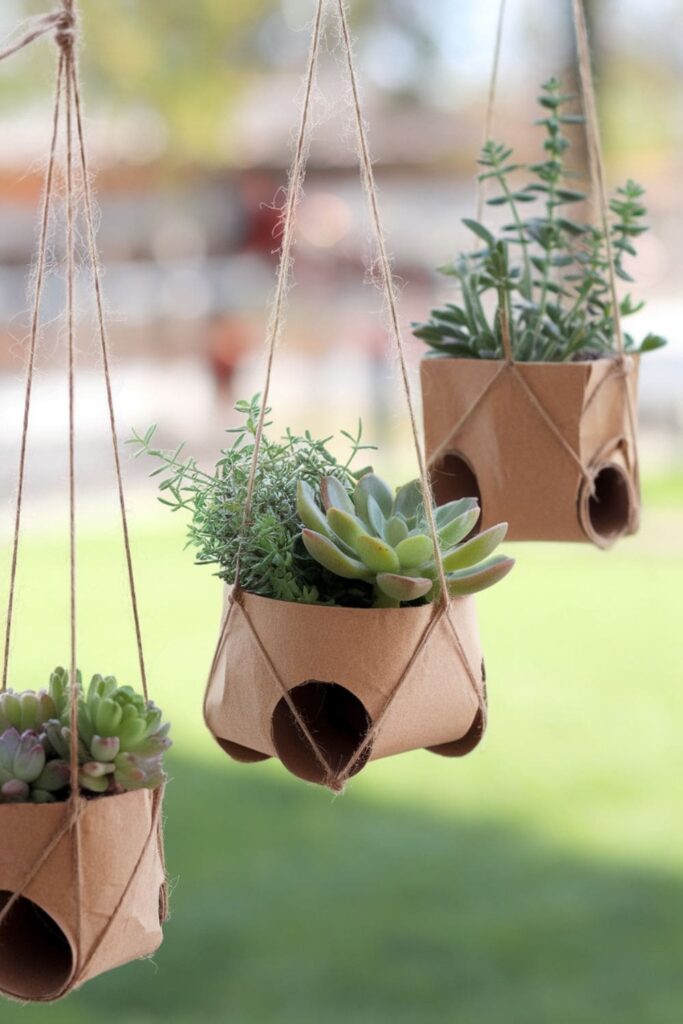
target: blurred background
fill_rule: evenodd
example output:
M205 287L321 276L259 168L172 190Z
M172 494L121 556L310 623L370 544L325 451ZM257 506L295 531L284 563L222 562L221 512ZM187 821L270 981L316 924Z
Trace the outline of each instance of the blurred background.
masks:
M176 893L165 945L155 957L92 983L61 1008L0 1007L0 1020L143 1023L235 1020L251 1024L506 1022L677 1024L683 1018L683 880L680 717L683 488L683 193L679 186L683 165L683 0L595 0L587 4L610 186L633 177L646 187L650 226L630 267L646 308L630 321L635 337L661 332L670 345L642 361L640 413L644 508L642 532L607 554L581 547L512 545L519 564L507 582L479 599L492 705L490 735L474 756L456 764L422 752L373 765L337 800L291 779L275 764L242 768L227 761L203 730L199 708L219 618L220 585L183 550L185 525L158 506L143 460L124 462L152 689L176 725L168 801L168 862ZM164 2L83 0L82 69L90 146L96 177L120 439L157 422L159 441L171 447L184 439L203 464L212 465L234 419L231 405L261 389L264 332L277 259L280 218L314 0L168 0ZM499 2L354 0L351 11L384 223L401 287L401 311L414 379L423 347L409 331L450 288L434 270L471 243L460 218L471 215ZM382 446L375 466L397 484L416 472L398 378L384 329L381 296L368 270L372 253L345 79L333 22L323 52L286 336L277 359L272 396L275 424L330 435L363 419L366 439ZM54 47L46 40L0 64L0 584L7 580L34 249L50 121ZM41 686L67 652L66 397L62 267L57 243L51 249L33 404L11 682L16 688ZM128 611L101 371L83 268L80 278L78 417L80 652L81 668L135 679L135 654ZM570 0L508 0L493 134L527 160L538 152L535 95L551 73L576 83ZM0 6L1 38L42 3L6 0Z

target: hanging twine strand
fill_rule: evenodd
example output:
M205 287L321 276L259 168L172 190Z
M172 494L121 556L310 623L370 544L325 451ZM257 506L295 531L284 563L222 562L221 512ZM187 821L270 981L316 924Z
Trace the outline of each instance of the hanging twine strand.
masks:
M41 220L27 367L16 504L3 658L2 690L7 688L23 504L28 431L35 369L35 358L40 325L40 310L44 284L47 246L60 115L60 99L63 88L68 94L67 113L67 177L72 179L66 183L67 237L71 231L71 242L67 239L67 316L69 339L69 417L69 456L72 463L73 397L72 377L74 356L73 292L75 273L73 249L74 208L73 197L73 118L75 124L81 176L83 184L88 248L95 298L121 522L129 588L143 694L149 700L141 627L124 493L111 379L109 351L94 224L94 206L83 126L81 93L75 53L76 19L73 0L63 0L62 10L37 18L32 29L13 45L0 52L0 60L16 52L50 31L54 31L59 53L52 133ZM70 594L74 622L70 625L73 647L75 639L75 594ZM75 573L75 542L70 538ZM70 504L72 480L69 472Z
M592 178L597 190L597 198L606 250L614 329L618 352L617 365L622 375L633 453L633 471L636 490L640 488L640 474L637 439L637 413L625 369L625 349L617 284L615 262L609 218L609 204L599 120L596 101L587 24L583 0L572 0L572 7L584 111L587 124L587 137ZM634 517L638 513L634 507Z
M505 12L506 0L500 0L497 22L493 57L488 92L483 142L486 143L492 139L495 111L498 77ZM481 222L485 200L485 182L477 178L477 187L476 219Z
M283 220L281 252L277 275L275 294L266 339L267 357L260 409L254 441L253 454L247 484L243 516L236 562L235 587L239 589L241 553L246 533L251 517L255 482L269 396L276 348L280 340L286 315L286 304L290 281L295 219L302 192L305 177L311 103L318 62L325 0L317 0L312 30L303 97L296 143L288 179L288 188Z
M15 597L19 543L22 520L27 443L41 305L45 274L47 244L52 200L64 70L64 55L60 52L58 63L54 96L54 107L51 138L41 214L37 264L36 269L24 398L15 513L3 656L2 691L7 690L10 651ZM0 59L15 53L21 47L17 46L3 52ZM44 33L24 37L24 47Z
M74 0L62 0L62 10L35 19L31 28L17 42L0 52L0 61L53 30L59 50L51 138L41 217L25 390L3 666L2 689L6 689L7 683L22 513L28 431L45 270L58 138L64 97L66 146L65 170L66 248L66 318L68 341L69 583L70 629L70 793L62 823L0 911L0 927L67 834L71 834L71 855L76 909L75 962L69 989L77 984L96 955L125 902L138 869L152 840L156 840L163 864L161 807L164 787L154 791L150 829L134 867L113 912L82 963L82 936L83 924L82 901L83 883L80 821L88 802L80 795L78 751L76 540L75 394L75 263L74 242L76 209L74 182L74 120L84 194L89 256L92 270L114 457L129 582L144 695L148 697L117 438L94 223L93 204L83 127L79 77L75 56L76 20Z
M572 0L573 19L575 29L582 100L587 128L586 133L593 202L598 204L606 249L617 353L611 374L605 375L593 390L584 407L584 414L613 374L622 379L631 440L632 458L628 460L632 465L637 491L639 487L639 471L637 437L637 418L628 378L629 374L625 353L616 279L615 262L609 220L609 206L590 55L588 32L582 0ZM529 401L546 427L575 464L594 495L596 470L595 465L586 468L515 362L509 333L509 309L506 304L499 312L504 355L504 362L446 436L432 452L429 459L430 468L438 463L504 371L513 372ZM487 137L492 130L505 6L506 0L501 0L491 76L489 86L485 133ZM481 219L483 208L483 189L478 190L477 220Z
M399 320L395 286L379 212L377 192L364 122L344 0L339 0L338 11L340 31L351 90L362 176L373 228L391 335L396 349L418 465L423 502L434 549L439 578L439 599L409 661L365 738L340 771L334 770L293 702L289 691L260 638L241 600L239 581L239 556L236 572L236 581L213 660L212 673L224 646L234 607L238 605L266 663L281 691L297 728L308 743L325 776L325 784L335 791L342 790L354 766L376 737L401 686L414 666L432 631L443 617L446 621L459 657L466 671L472 691L484 717L486 710L483 693L450 616L447 580L440 555L440 548L431 492L419 438ZM288 192L283 221L283 239L272 312L266 339L267 353L263 391L246 494L240 542L242 547L252 511L253 494L276 349L284 327L286 299L288 290L296 215L305 173L311 101L318 61L325 0L318 0L314 17L299 127L289 178Z

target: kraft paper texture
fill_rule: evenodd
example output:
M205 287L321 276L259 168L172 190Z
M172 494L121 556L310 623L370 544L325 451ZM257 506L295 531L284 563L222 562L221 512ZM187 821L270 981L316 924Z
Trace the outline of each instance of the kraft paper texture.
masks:
M23 893L32 905L18 900L0 927L0 990L7 996L30 1001L49 1001L61 998L90 978L132 960L152 954L161 944L160 895L165 875L153 820L154 800L161 800L161 792L140 791L88 800L79 820L81 864L81 925L79 942L77 890L74 875L74 831L66 833ZM31 864L36 862L69 815L68 803L0 805L0 891L3 906L9 895L20 887Z
M457 462L442 461L445 454L461 457L476 478L482 510L479 530L507 520L508 540L589 541L605 548L622 534L636 532L639 516L639 496L634 478L634 453L624 383L611 358L564 364L519 363L515 365L584 467L595 471L610 468L610 472L598 477L597 505L579 467L546 424L510 368L505 369L430 468L438 503L460 495ZM502 365L497 361L426 357L421 364L426 454L430 462L461 418L471 407ZM627 383L636 409L638 357L627 357Z
M290 771L310 781L321 782L320 768L310 756L310 744L293 729L280 686L268 664L268 657L284 685L290 692L310 681L336 683L358 699L353 708L327 703L327 689L313 687L309 713L314 715L311 731L331 762L338 755L336 729L346 735L346 754L353 754L366 730L378 715L409 662L434 611L433 605L395 609L355 609L282 602L242 592L232 605L226 588L227 623L224 643L209 680L205 703L205 722L224 750L239 761L254 761L278 756ZM478 703L456 649L449 626L443 617L432 631L383 720L364 761L423 747L438 747L437 753L455 756L472 750L481 736ZM469 597L450 600L450 613L480 689L483 685L481 652L474 599ZM321 714L331 707L334 728L325 730L314 714ZM268 656L261 650L246 620L248 616ZM290 730L283 737L278 726L289 722Z

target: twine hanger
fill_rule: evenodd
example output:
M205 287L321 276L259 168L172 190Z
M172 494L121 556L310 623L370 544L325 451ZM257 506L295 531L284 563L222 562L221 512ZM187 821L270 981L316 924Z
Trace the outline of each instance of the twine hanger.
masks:
M589 158L592 202L598 205L600 221L605 240L617 352L614 356L610 374L606 374L593 390L584 407L584 413L613 374L623 381L631 444L633 476L637 492L639 485L639 471L636 412L628 380L629 369L625 352L617 287L614 254L611 240L606 179L590 57L590 45L583 0L571 0L573 21L576 40L582 104L584 111ZM428 464L433 467L450 447L467 422L482 403L493 386L504 373L512 373L545 426L576 465L589 488L589 493L594 497L596 468L592 466L586 467L518 367L511 345L509 327L509 312L507 298L499 311L504 357L495 373L442 441L431 453ZM486 142L491 135L494 118L506 0L500 1L485 120ZM483 182L478 182L477 197L477 219L482 220L484 201Z
M342 790L355 765L376 738L403 683L410 673L436 625L443 620L450 631L456 652L465 670L485 728L486 706L481 685L469 662L450 612L447 580L442 562L430 484L420 442L398 312L397 294L380 214L377 192L362 108L345 0L334 0L356 127L358 156L374 237L391 338L398 358L402 388L406 402L417 461L423 502L438 571L440 592L434 611L407 665L365 737L340 771L333 770L295 705L287 688L258 635L241 600L240 575L240 555L252 511L254 487L277 346L285 327L287 294L289 290L295 222L305 174L312 96L319 58L321 33L326 0L317 0L313 23L299 127L289 177L283 224L282 245L274 297L266 337L266 361L260 413L255 433L253 454L247 485L236 573L236 579L212 664L212 674L223 650L234 608L239 607L284 698L294 721L325 774L325 784L337 791Z
M27 444L46 263L47 246L51 216L58 143L63 112L65 139L65 194L66 318L68 347L68 483L69 505L70 771L70 795L66 803L63 822L39 858L28 869L21 883L0 911L0 926L64 837L72 832L72 867L77 914L76 936L77 956L70 988L75 987L100 947L125 900L136 873L151 840L155 838L162 853L161 816L163 786L154 791L152 819L149 836L118 903L83 963L79 962L82 942L82 863L80 821L88 802L80 795L78 750L77 627L76 487L75 446L75 276L74 231L76 212L74 161L82 183L87 246L96 310L128 579L143 694L149 699L117 436L110 369L109 346L104 313L96 239L91 181L83 124L80 77L76 55L77 19L75 0L63 0L60 9L35 18L23 34L0 53L2 61L45 35L53 32L58 52L51 136L42 207L27 363L6 623L1 690L7 689L23 505Z

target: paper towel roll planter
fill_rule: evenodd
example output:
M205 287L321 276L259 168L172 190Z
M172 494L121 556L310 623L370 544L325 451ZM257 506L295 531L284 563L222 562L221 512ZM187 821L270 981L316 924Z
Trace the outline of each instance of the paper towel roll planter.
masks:
M293 716L277 675L333 773L344 770L360 747L406 669L435 610L433 605L395 609L356 609L282 602L242 592L229 609L224 639L209 680L205 702L205 721L219 744L234 759L245 762L277 756L293 775L323 785L326 773ZM476 746L482 734L478 702L444 616L434 626L401 685L375 735L347 774L357 774L370 760L422 747L450 756L459 756ZM481 653L473 598L453 599L449 610L476 680L483 687Z
M437 504L478 492L482 510L479 530L507 520L508 540L587 541L606 548L622 535L635 532L639 521L639 496L634 472L635 452L631 433L624 377L615 360L607 359L573 363L515 363L513 368L495 361L427 357L421 364L426 449ZM578 464L542 417L516 374L523 377L563 438L593 479L592 489ZM638 356L627 357L624 371L634 410L637 396Z
M0 925L0 992L18 1000L51 1001L61 998L92 977L137 958L150 955L161 945L164 872L155 823L155 802L161 799L161 792L146 790L88 800L79 819L81 876L81 920L79 929L77 890L74 874L74 830L66 831ZM0 912L15 892L19 891L32 864L36 864L69 817L68 803L0 805Z

